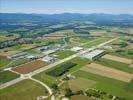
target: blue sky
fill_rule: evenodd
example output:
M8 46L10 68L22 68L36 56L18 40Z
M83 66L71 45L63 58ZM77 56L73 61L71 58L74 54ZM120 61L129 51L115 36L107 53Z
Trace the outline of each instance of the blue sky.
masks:
M133 0L0 0L0 12L5 13L41 13L46 14L63 13L67 12L72 13L87 13L85 14L94 13L103 13L120 14L133 14Z

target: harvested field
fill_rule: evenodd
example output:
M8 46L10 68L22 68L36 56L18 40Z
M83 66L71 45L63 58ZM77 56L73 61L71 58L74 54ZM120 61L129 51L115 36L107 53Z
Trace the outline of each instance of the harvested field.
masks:
M108 55L103 55L105 56L101 57L107 59L120 62L128 64L131 64L132 62L132 60L127 58L124 58L120 57L107 54Z
M13 70L20 73L25 74L26 74L40 68L44 67L48 65L48 63L40 60L35 60L37 61L33 61L19 66L12 69Z
M119 80L126 82L131 82L129 81L133 78L133 74L131 74L118 70L107 67L99 64L93 63L91 64L90 64L82 68L81 70L92 73L107 77Z
M69 86L73 92L75 92L81 90L85 90L85 89L93 87L96 83L95 81L83 78L78 78L76 79L70 80L69 82ZM84 84L84 85L81 84L85 83Z

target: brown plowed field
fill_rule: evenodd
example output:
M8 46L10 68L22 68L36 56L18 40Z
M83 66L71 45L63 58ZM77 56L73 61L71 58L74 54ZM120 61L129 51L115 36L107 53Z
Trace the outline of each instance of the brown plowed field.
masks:
M22 74L26 74L33 71L46 66L48 65L48 63L40 60L35 60L37 61L33 61L19 66L12 69L12 70Z
M128 73L118 70L104 66L99 64L93 63L91 64L90 64L82 68L81 70L92 73L106 77L115 79L120 80L126 82L130 82L131 79L133 79L133 74Z

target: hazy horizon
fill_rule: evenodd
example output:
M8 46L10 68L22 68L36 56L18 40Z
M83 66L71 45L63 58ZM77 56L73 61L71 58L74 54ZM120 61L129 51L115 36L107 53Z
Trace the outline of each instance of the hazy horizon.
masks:
M22 0L24 1L18 0L12 0L12 2L9 0L1 0L0 3L1 14L2 13L18 13L35 14L54 14L69 13L73 13L88 14L97 13L114 14L133 14L133 1L129 0L77 0L57 0Z

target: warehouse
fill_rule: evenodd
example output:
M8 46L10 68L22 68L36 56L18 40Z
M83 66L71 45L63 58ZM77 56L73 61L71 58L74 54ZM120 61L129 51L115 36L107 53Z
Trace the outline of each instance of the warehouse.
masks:
M20 52L18 53L17 53L13 55L7 56L8 59L16 59L23 56L27 55L27 52Z
M83 56L82 54L82 57L87 58L93 60L94 60L104 55L105 53L105 51L103 50L94 50L94 51L87 53L86 52Z

